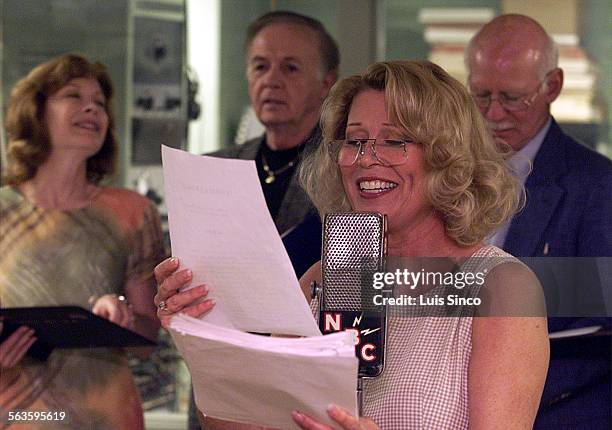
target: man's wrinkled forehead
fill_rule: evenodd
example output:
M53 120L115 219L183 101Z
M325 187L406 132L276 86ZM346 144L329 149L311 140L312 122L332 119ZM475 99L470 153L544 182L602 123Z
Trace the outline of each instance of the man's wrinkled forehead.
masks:
M469 60L470 69L478 65L486 65L489 67L493 66L495 70L504 70L521 66L535 65L543 60L543 51L538 47L522 46L518 46L514 44L499 44L495 45L486 45L476 46L473 50Z
M323 57L319 35L315 30L303 25L292 23L274 23L262 28L253 38L246 52L246 62L248 64L256 60L270 60L267 55L274 55L275 60L286 62L296 61L303 64L306 63L318 62L321 71L324 71Z
M484 81L489 82L493 80L497 80L504 81L505 85L510 89L514 88L519 89L524 85L531 85L532 81L539 79L539 74L540 66L543 60L542 50L531 47L521 47L505 45L497 47L493 46L477 47L472 51L468 65L468 85L477 85Z
M313 47L320 56L320 38L317 32L313 29L304 25L293 23L272 23L258 30L246 48L247 58L251 50L266 41L273 41L282 43L288 48L293 48L298 52L306 47ZM285 33L282 38L280 37L281 33ZM286 37L288 32L289 37Z

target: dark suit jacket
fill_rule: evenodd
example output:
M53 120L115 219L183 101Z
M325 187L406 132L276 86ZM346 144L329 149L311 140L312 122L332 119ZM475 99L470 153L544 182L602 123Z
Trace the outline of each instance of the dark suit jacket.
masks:
M554 119L535 158L532 171L526 182L527 201L524 209L512 220L504 246L506 251L518 257L612 257L612 164L609 159L587 148L562 132ZM534 428L543 429L610 428L610 377L610 338L602 338L596 346L580 340L552 343L550 366L540 408ZM543 282L550 314L560 311L552 307L592 300L602 305L604 294L609 294L609 279L599 279L594 259L537 259L541 267L551 260L550 267L538 268L549 272L546 277L553 280L552 284ZM610 327L610 318L575 318L549 318L549 331L599 324Z
M581 256L586 257L612 256L612 162L607 158L587 148L562 132L557 123L553 120L549 130L535 158L532 171L526 182L527 202L525 208L513 219L504 244L504 250L516 256L548 256L571 257ZM546 247L548 254L544 253Z

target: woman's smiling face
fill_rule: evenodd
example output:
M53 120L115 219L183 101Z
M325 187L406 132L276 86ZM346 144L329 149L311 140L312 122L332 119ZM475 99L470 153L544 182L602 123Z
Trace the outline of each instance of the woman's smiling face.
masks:
M354 211L380 212L388 216L389 233L416 226L429 217L433 216L434 212L424 195L424 185L425 173L422 148L418 144L410 143L406 145L406 159L403 164L389 167L381 164L374 154L371 144L369 143L362 149L363 155L359 155L355 163L349 166L341 166L342 182ZM345 135L347 139L376 139L380 142L385 139L401 140L405 138L404 132L390 121L387 111L384 92L372 89L366 89L361 91L354 97L350 107Z
M53 150L64 149L83 151L89 156L93 155L100 150L108 132L109 120L106 108L106 100L98 81L92 78L80 77L71 80L47 99L45 107L44 118Z

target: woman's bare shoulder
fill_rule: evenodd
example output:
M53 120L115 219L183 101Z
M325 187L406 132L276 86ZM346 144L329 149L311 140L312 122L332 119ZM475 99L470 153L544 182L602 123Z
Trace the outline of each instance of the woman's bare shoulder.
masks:
M483 305L477 310L480 316L528 317L546 317L546 309L543 291L538 279L531 269L516 258L497 265L490 270L485 278L485 282L479 294L483 301Z

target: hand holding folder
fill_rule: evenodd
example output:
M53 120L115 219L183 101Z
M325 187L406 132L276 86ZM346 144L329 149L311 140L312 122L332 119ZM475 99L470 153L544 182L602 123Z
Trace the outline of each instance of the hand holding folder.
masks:
M26 326L34 330L37 340L28 351L28 355L45 361L54 348L80 348L115 347L156 346L154 342L130 330L124 328L77 306L57 306L51 307L6 308L0 309L0 316L3 326L0 336L0 343L7 338L21 326Z
M13 367L19 363L37 339L34 335L34 331L25 326L20 326L17 330L0 342L0 372L4 369ZM3 327L0 321L0 334L2 331Z

